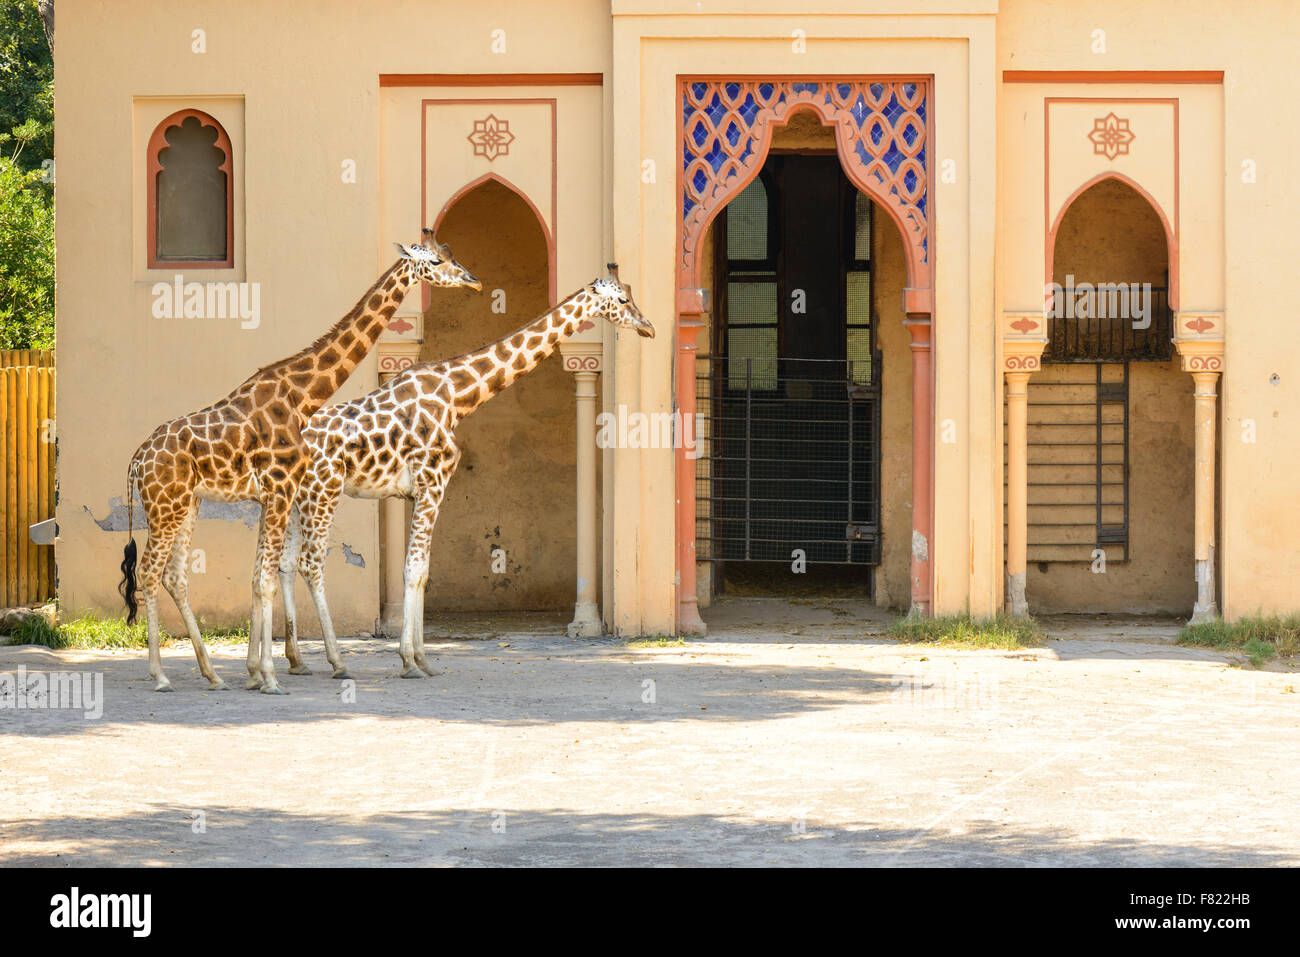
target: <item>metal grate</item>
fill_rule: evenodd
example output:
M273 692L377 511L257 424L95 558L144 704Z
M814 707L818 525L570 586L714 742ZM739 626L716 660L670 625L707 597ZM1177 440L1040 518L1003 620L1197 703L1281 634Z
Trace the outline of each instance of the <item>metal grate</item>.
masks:
M1073 283L1060 290L1051 307L1048 340L1042 359L1043 363L1142 362L1162 362L1171 359L1173 322L1166 287L1149 287L1150 299L1138 284L1110 284L1104 289L1097 284ZM1082 298L1088 299L1087 315L1081 317L1074 313ZM1126 289L1130 285L1141 290L1135 294ZM1149 307L1149 314L1134 315L1140 309L1144 314Z
M1027 529L1027 557L1029 562L1092 562L1095 549L1104 549L1106 562L1123 562L1129 559L1129 453L1128 364L1098 364L1087 370L1068 364L1046 365L1030 379L1027 403L1028 516Z
M704 561L791 561L794 549L802 549L809 564L878 564L880 551L879 519L880 407L877 374L862 374L848 361L795 359L766 360L708 357L697 362L697 410L702 414L697 441L696 493L697 509L697 559Z

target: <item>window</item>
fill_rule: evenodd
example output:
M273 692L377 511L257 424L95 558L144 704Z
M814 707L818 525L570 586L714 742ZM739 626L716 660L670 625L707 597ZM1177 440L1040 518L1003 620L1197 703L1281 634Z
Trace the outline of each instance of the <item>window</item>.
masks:
M845 292L846 356L850 381L857 385L871 385L873 366L871 264L872 202L868 196L852 188L849 192L851 209L847 218L849 232L845 244Z
M164 119L152 133L147 152L148 200L148 267L160 268L175 264L196 268L229 268L233 266L233 152L228 134L213 117L197 110L182 110Z
M768 185L760 174L725 209L726 284L725 288L727 377L729 388L776 388L778 341L778 291L776 261L775 222L770 210Z

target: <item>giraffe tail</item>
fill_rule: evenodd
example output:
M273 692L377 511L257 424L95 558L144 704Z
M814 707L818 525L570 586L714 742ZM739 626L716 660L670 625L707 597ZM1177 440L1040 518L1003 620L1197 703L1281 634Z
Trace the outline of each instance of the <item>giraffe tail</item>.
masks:
M128 517L128 525L129 543L125 546L123 560L120 567L123 577L119 585L119 591L124 599L127 610L126 624L130 625L135 623L138 611L138 602L136 596L137 547L133 537L134 473L136 462L133 458L128 468L126 493L124 499Z

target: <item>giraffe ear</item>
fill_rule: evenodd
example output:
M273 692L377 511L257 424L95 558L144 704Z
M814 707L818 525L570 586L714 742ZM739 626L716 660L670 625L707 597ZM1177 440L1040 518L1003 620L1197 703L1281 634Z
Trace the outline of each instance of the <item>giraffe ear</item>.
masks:
M414 254L411 248L403 244L394 242L395 247L404 259L409 259L414 258Z

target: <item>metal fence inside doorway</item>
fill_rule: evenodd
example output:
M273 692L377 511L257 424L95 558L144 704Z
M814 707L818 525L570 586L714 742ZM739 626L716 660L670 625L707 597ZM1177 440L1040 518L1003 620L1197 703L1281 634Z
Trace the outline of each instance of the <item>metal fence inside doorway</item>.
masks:
M796 550L802 550L808 564L879 564L880 393L877 364L832 360L709 357L697 360L697 409L701 415L696 450L697 558L702 561L791 561Z

